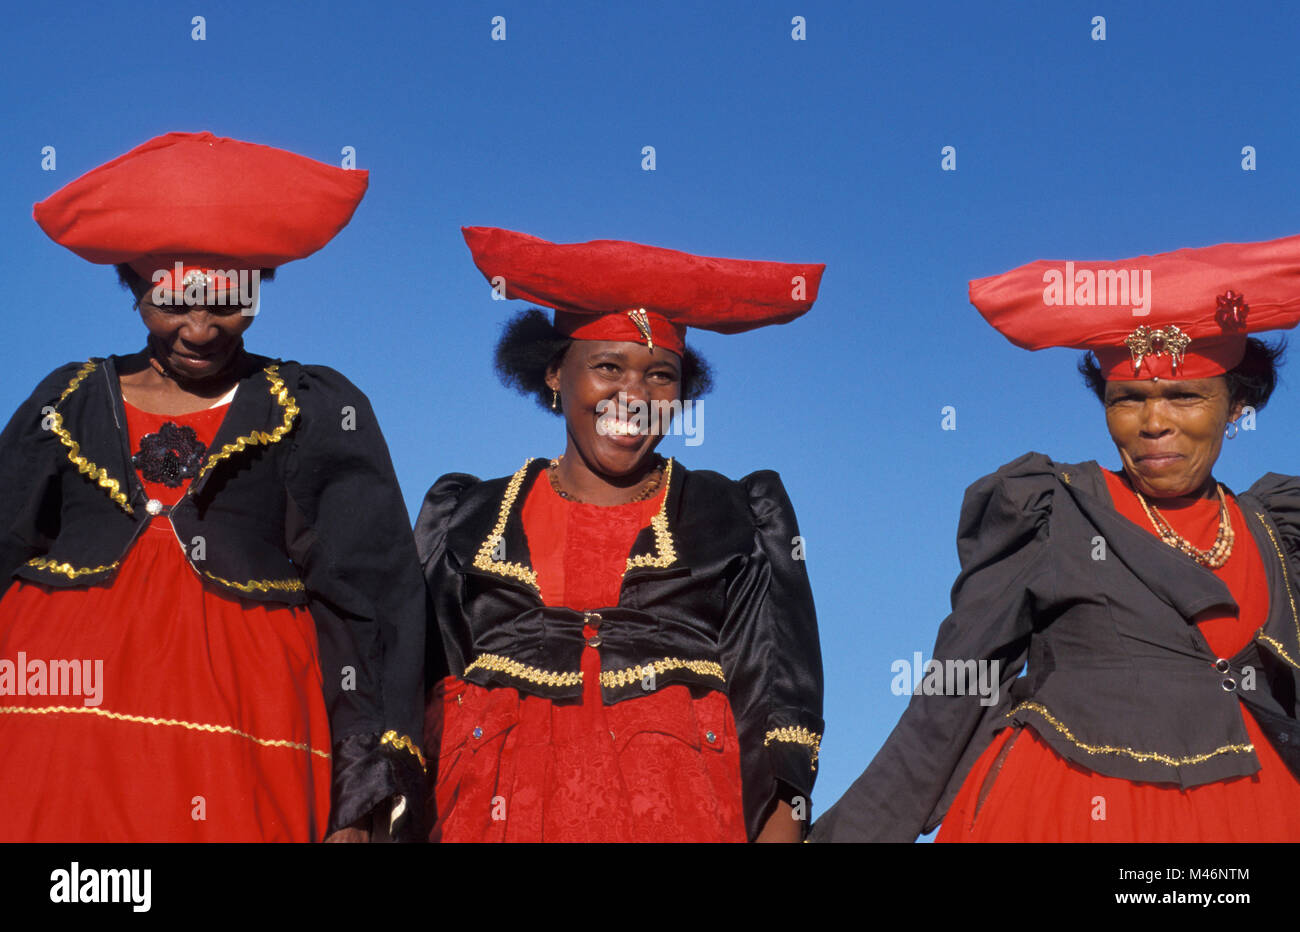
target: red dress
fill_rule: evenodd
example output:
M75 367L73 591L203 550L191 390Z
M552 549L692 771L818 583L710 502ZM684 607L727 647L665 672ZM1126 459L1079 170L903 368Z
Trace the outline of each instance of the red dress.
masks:
M69 677L52 696L53 677L39 694L18 695L0 682L0 841L309 841L322 839L329 813L331 776L330 733L322 695L315 626L306 608L236 600L205 587L185 559L167 516L158 514L142 530L109 584L59 590L21 580L14 581L0 602L0 665L23 654L30 674L32 662L54 670L53 661L78 660L91 677L71 696ZM167 421L190 428L209 447L229 405L185 415L158 415L126 406L132 451ZM173 505L187 490L141 479L149 497Z
M438 821L430 836L433 841L582 842L745 842L738 738L727 696L712 690L695 699L687 685L671 685L613 705L604 705L599 684L600 658L598 645L583 648L583 697L579 703L560 703L505 687L485 688L449 676L441 685L443 724L436 790ZM565 501L544 478L532 484L521 515L544 604L584 611L618 604L625 562L636 538L660 507L662 493L646 501L607 507ZM598 630L585 625L584 634L592 645Z
M1135 782L1099 774L1062 758L1030 728L1002 730L972 768L938 832L936 841L1160 842L1300 841L1300 783L1278 756L1250 713L1242 706L1243 721L1261 768L1256 774L1183 789L1174 784ZM1214 573L1227 585L1238 606L1238 613L1201 618L1197 627L1218 657L1233 657L1263 625L1269 610L1268 586L1262 561L1234 497L1227 500L1236 541L1228 561ZM1170 526L1200 550L1210 549L1220 528L1218 498L1195 500L1182 507L1158 506ZM1102 471L1118 513L1152 533L1156 533L1134 493L1116 473Z

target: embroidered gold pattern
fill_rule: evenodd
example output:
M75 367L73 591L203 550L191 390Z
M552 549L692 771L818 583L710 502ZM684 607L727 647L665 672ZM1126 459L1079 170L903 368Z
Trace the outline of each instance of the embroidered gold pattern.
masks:
M1202 763L1223 753L1252 753L1255 749L1253 744L1243 744L1225 745L1207 753L1178 758L1156 752L1141 751L1130 748L1105 745L1098 746L1086 744L1076 738L1072 732L1043 706L1035 702L1022 702L1007 713L1008 719L1021 710L1036 712L1055 728L1061 735L1084 751L1091 754L1110 754L1128 757L1139 762L1158 762L1173 766L1186 766Z
M788 726L770 730L766 734L764 740L764 748L769 746L774 742L793 743L811 747L811 770L815 772L819 755L821 735L813 732L802 726Z
M535 572L522 564L493 559L493 554L496 549L498 541L502 541L509 514L514 502L518 495L529 466L530 459L522 468L512 475L501 503L496 524L480 547L472 563L476 568L519 580L540 592Z
M636 567L650 567L663 568L671 565L677 558L674 541L668 524L667 505L670 487L673 459L669 458L665 466L663 478L664 492L660 508L651 521L657 551L655 555L642 555L628 558L625 573Z
M1300 640L1300 617L1297 613L1297 608L1289 577L1286 561L1281 549L1263 513L1256 512L1256 516L1259 520L1267 533L1277 555L1281 566L1284 584L1288 597L1298 640ZM1276 647L1284 658L1294 666L1300 666L1286 654L1279 643L1272 639L1261 636L1260 640L1267 640Z
M80 445L63 425L63 416L55 407L48 416L51 430L68 449L68 459L77 467L78 471L94 481L109 494L110 498L129 514L134 513L132 508L118 481L110 477L107 471L80 454ZM80 384L98 365L93 361L87 361L76 374L62 393L57 404L60 404L78 388Z
M283 410L283 423L268 433L256 430L238 438L232 443L225 444L220 451L210 456L201 469L195 481L199 480L218 463L236 453L241 452L249 446L256 445L270 445L279 441L291 430L300 411L294 398L288 393L284 380L278 375L278 365L266 366L263 372L269 383L269 391Z
M665 658L643 666L639 665L616 671L605 671L600 674L600 684L604 687L620 687L638 682L653 672L659 674L678 669L687 669L700 675L713 677L725 683L726 679L722 668L717 662L697 660L685 660L677 658Z
M426 769L426 760L419 747L406 735L399 736L395 730L389 730L381 736L381 745L390 745L396 748L408 751L417 758L422 769Z
M302 580L297 578L273 580L250 580L244 583L236 582L222 578L205 570L201 570L204 576L222 585L244 592L269 592L273 591L292 592L300 592L306 590Z
M91 575L114 570L120 565L120 561L115 561L111 564L94 567L75 567L70 564L57 562L45 557L38 557L27 561L27 565L39 570L63 575L70 579L74 579L86 575Z
M1068 485L1072 482L1071 478L1071 474L1067 471L1063 471L1061 475L1064 482Z
M502 656L493 654L480 654L464 671L465 675L478 668L505 674L511 677L542 685L556 687L579 685L584 681L582 671L570 672L548 671L526 665Z
M179 727L216 734L227 734L243 738L265 747L280 747L309 752L328 760L331 753L313 748L306 744L280 739L268 739L260 738L230 726L199 723L180 720L113 712L95 707L80 706L76 707L60 706L34 707L18 706L0 706L0 713L15 714L47 714L54 713L77 714L91 714L114 720L143 724Z

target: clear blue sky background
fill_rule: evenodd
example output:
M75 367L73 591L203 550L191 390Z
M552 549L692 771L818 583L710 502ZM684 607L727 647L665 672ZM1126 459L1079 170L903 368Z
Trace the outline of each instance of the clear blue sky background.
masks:
M890 662L931 648L958 566L952 536L964 487L1027 450L1117 466L1098 403L1081 387L1070 350L1030 354L1010 346L967 304L966 282L1040 258L1103 259L1300 233L1295 44L1300 8L1287 4L1043 2L865 4L812 2L661 3L238 3L11 3L0 39L0 259L8 292L0 407L11 411L54 365L143 346L144 331L109 267L92 266L50 242L30 218L33 202L155 134L208 130L337 163L350 145L372 184L351 225L318 255L283 268L248 339L251 350L340 368L372 397L413 515L432 480L450 470L496 477L563 448L562 425L494 381L489 358L502 321L523 304L493 302L460 237L461 224L503 226L563 242L616 237L719 256L827 263L818 306L794 324L738 336L691 334L718 374L698 448L671 437L662 451L735 478L764 467L780 471L798 511L822 624L827 721L815 807L824 812L872 758L906 704L890 692ZM1300 472L1295 367L1255 430L1226 445L1218 476L1240 490L1265 471ZM940 171L940 149L957 147L957 172ZM490 41L492 16L507 17L507 41ZM1257 148L1258 171L1241 170L1242 146ZM41 171L41 148L56 146L57 171ZM807 41L791 40L793 15L807 18ZM206 16L206 41L190 39L193 15ZM657 171L640 169L644 145L657 148ZM957 430L941 430L943 406L956 406ZM1096 14L1107 17L1106 41L1090 40Z

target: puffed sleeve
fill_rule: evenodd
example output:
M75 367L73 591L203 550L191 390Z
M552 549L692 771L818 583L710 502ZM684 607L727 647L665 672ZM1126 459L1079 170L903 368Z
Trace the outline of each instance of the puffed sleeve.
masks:
M57 475L63 448L56 434L48 428L46 410L56 404L80 367L79 363L68 363L46 376L27 400L21 404L0 436L0 521L3 527L3 537L0 541L0 594L11 584L13 572L28 559L46 552L59 531L60 491Z
M460 611L460 594L456 572L444 565L445 544L449 523L463 492L480 481L469 474L452 473L439 478L427 493L415 525L416 548L428 589L430 629L427 633L425 687L434 685L449 673L453 665L458 671L465 666L464 651L468 643L468 625ZM445 648L442 630L449 634Z
M958 546L961 570L952 590L952 612L940 625L932 656L934 661L998 661L1000 696L1009 696L1009 688L1026 662L1037 600L1050 598L1050 518L1054 473L1049 460L1039 454L1028 454L972 485L966 492L959 519ZM843 797L815 823L809 838L819 842L912 841L938 824L974 760L968 749L982 719L993 712L977 695L915 695L879 753Z
M1264 505L1282 535L1281 545L1288 554L1291 567L1300 580L1300 476L1268 473L1256 482L1248 491Z
M290 499L286 525L289 550L303 577L318 636L324 695L330 717L334 763L330 833L371 815L398 840L417 840L423 836L423 754L420 745L426 598L407 513L384 439L367 397L338 372L315 366L302 368L294 396L301 412L285 477Z
M796 813L807 817L822 730L823 675L815 609L793 508L777 473L762 470L740 480L748 495L749 516L753 524L753 546L744 567L727 591L727 611L720 637L722 659L740 742L744 812L749 839L756 837L779 798L792 803Z

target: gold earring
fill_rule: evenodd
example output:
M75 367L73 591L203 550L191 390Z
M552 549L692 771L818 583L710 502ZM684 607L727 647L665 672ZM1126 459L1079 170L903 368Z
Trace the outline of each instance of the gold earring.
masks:
M558 410L558 392L553 389L553 396L551 405L551 409L554 411Z

